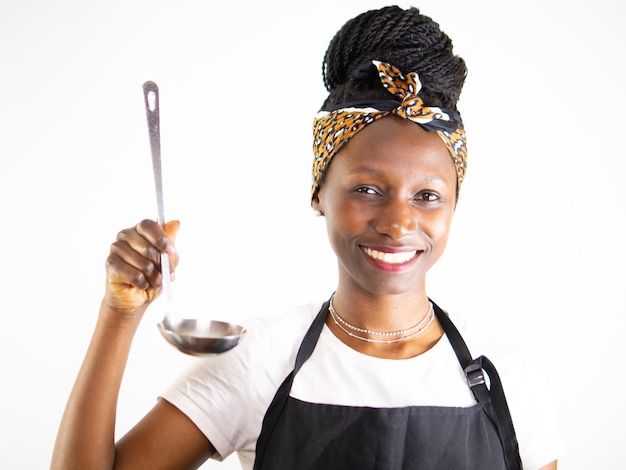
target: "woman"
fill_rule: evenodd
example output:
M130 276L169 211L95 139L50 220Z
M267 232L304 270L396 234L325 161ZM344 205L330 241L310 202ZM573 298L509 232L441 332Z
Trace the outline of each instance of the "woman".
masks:
M472 358L493 350L482 339L457 328L426 294L425 275L444 251L466 165L465 133L456 105L467 72L463 60L453 54L451 42L438 25L412 8L389 7L363 13L345 24L330 43L324 61L324 79L329 95L314 123L313 208L326 219L330 243L338 259L338 288L327 302L296 308L286 316L252 322L243 344L227 353L202 361L161 396L152 411L120 440L114 444L115 404L130 346L143 313L160 292L159 253L168 253L173 267L179 260L173 245L179 222L169 222L162 228L148 219L120 233L107 260L107 284L95 332L62 420L53 457L52 468L194 468L211 456L218 459L238 451L244 469L292 469L373 468L467 469L554 469L562 446L547 404L516 358L494 352L504 365L499 374L487 358Z

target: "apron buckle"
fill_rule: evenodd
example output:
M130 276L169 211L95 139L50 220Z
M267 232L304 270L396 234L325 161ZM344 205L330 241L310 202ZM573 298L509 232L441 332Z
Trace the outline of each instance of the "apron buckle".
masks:
M482 368L478 363L474 362L464 368L467 379L470 388L484 384L485 384L485 380Z

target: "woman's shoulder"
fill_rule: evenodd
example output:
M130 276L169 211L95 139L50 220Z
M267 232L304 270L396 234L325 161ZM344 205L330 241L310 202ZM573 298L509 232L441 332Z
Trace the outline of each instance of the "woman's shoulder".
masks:
M287 308L280 313L251 317L243 323L247 331L246 336L238 348L241 348L240 354L248 358L250 362L261 368L276 368L281 369L292 366L299 346L304 336L321 308L323 301L303 303Z
M566 451L559 427L554 400L547 371L544 369L543 362L533 349L531 340L527 339L522 343L512 332L496 331L494 327L477 322L458 314L449 314L451 319L463 337L473 357L485 356L493 363L500 377L514 424L525 468L536 468L563 455Z
M488 324L483 320L472 318L463 312L458 312L447 312L450 319L458 330L467 346L473 358L480 356L485 356L494 362L496 361L517 362L522 355L522 346L517 339L513 335L506 332L496 330L495 326Z
M323 304L323 301L310 301L290 306L277 313L252 316L245 322L246 327L252 331L257 330L270 330L278 328L293 328L298 329L308 326L319 312Z

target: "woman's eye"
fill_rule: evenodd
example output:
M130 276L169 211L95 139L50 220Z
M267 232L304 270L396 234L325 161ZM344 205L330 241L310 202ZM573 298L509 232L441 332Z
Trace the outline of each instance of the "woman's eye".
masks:
M425 192L420 192L416 197L417 200L424 201L433 202L439 200L439 196L435 193L433 192L423 191Z
M355 190L355 192L363 194L374 195L380 194L374 188L370 187L357 187Z

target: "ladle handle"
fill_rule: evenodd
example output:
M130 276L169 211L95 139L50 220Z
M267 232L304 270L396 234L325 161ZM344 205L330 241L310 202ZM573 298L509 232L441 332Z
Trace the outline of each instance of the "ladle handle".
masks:
M157 207L157 222L163 227L165 223L163 193L160 135L160 123L159 92L157 84L151 81L147 81L143 85L145 107L150 141ZM161 253L161 269L163 280L163 286L168 303L172 304L172 295L170 283L170 277L171 271L167 254Z

